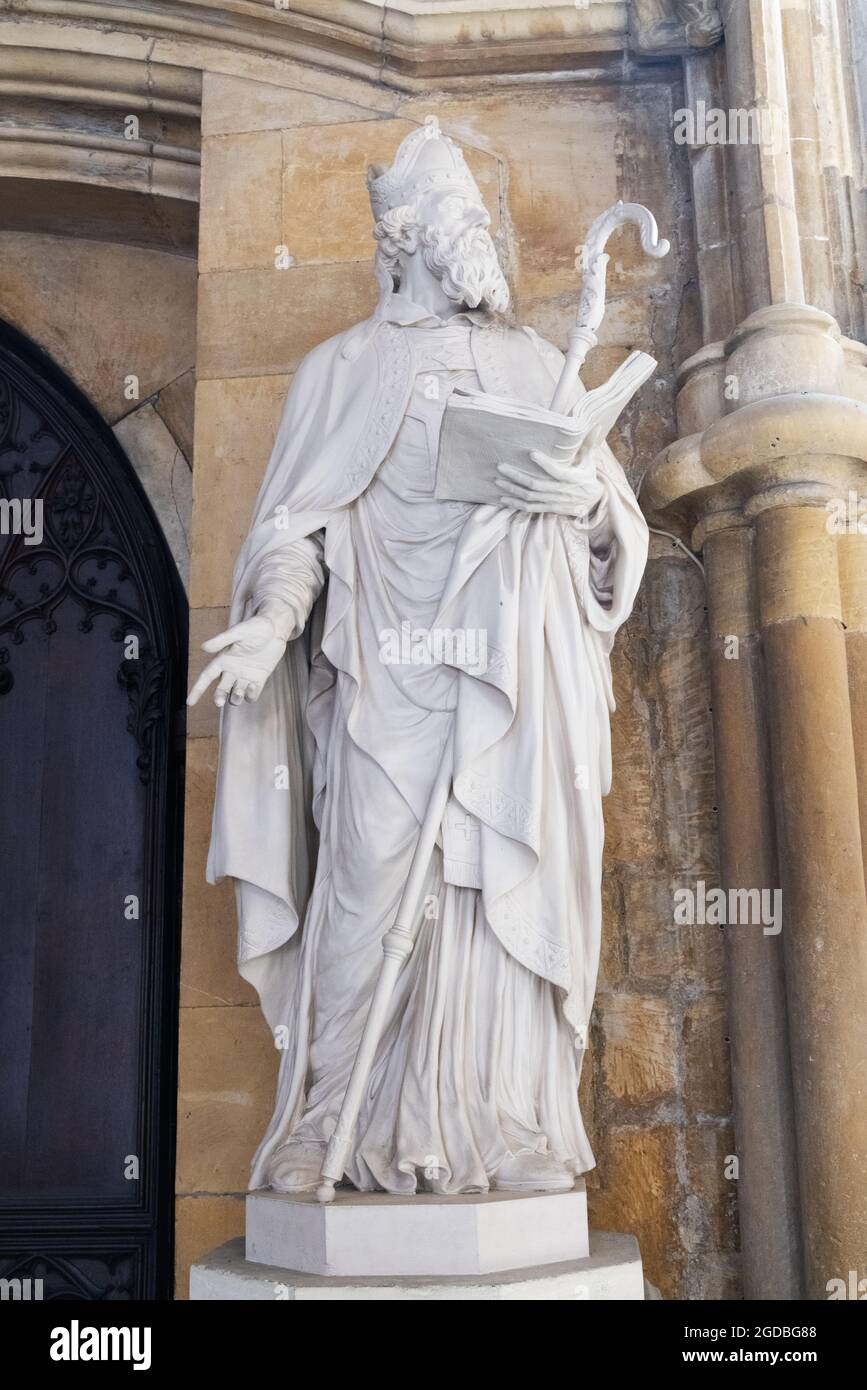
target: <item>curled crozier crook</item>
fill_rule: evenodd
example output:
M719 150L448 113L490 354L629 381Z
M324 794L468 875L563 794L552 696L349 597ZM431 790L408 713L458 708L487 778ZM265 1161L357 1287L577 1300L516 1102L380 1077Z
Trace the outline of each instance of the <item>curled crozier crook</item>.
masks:
M665 256L670 249L669 241L659 239L656 220L648 208L641 204L618 202L595 219L591 226L584 244L578 251L575 267L586 271L591 261L602 252L609 236L619 227L631 221L638 226L642 248L648 255L658 258Z
M567 413L572 406L579 375L588 351L596 342L596 331L603 318L605 306L606 271L609 260L604 248L609 238L616 229L630 221L638 226L643 251L654 258L664 257L671 250L669 241L659 238L656 220L648 208L640 204L617 202L593 221L583 246L578 249L575 264L583 276L575 329L571 332L566 361L551 404L552 409Z

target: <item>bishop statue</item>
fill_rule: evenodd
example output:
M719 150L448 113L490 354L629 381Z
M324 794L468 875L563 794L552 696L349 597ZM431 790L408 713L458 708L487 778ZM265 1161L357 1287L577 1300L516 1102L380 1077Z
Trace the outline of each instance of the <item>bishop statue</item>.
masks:
M514 319L481 194L460 149L430 118L402 141L391 167L368 172L379 301L373 316L315 347L295 374L235 575L229 629L204 644L213 657L191 690L192 703L215 681L222 747L207 877L234 880L239 924L239 968L258 993L282 1059L273 1116L253 1162L251 1186L295 1194L314 1191L341 1109L393 921L438 770L447 758L450 788L420 897L415 948L400 969L364 1089L344 1169L345 1180L362 1192L455 1194L568 1190L594 1162L577 1100L596 979L601 929L602 798L610 787L611 646L634 601L647 556L647 527L620 464L597 435L571 456L536 450L497 469L497 502L451 501L436 489L441 424L451 393L470 390L548 408L564 363L560 350Z

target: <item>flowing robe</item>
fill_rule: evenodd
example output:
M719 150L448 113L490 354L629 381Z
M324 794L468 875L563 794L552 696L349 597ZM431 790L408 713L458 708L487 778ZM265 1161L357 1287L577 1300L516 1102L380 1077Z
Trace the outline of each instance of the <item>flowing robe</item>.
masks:
M362 1111L348 1174L358 1187L453 1192L483 1189L506 1152L548 1151L577 1173L593 1165L575 1096L598 964L601 908L602 796L609 786L610 644L630 609L646 558L646 527L620 467L606 448L598 451L607 504L605 526L589 534L569 519L439 502L432 497L435 419L425 407L424 382L450 371L428 357L452 335L458 378L548 404L560 356L528 331L454 322L439 330L413 328L422 313L395 295L389 322L362 325L310 354L292 386L250 534L237 566L233 620L275 592L307 611L328 569L327 605L319 607L307 649L297 641L255 705L225 706L209 878L232 875L238 886L241 970L258 988L266 1016L283 1044L276 1109L253 1166L252 1187L268 1181L270 1163L287 1142L324 1142L334 1125L381 957L379 942L392 921L444 742L454 734L453 797L426 884L427 913L414 954L401 975ZM453 647L432 665L383 662L383 633L409 626L485 635L486 658ZM320 837L314 889L305 913L304 752L297 744L302 712L309 730L310 793ZM473 851L461 854L461 828Z

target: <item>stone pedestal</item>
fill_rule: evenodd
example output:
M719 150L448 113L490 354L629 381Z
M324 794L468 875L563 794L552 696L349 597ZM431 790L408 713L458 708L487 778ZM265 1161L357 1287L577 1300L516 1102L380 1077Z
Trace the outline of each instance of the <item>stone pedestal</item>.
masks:
M480 1275L580 1259L589 1255L586 1194L582 1182L572 1192L518 1196L495 1194L444 1198L423 1194L403 1198L384 1193L363 1194L339 1190L333 1204L323 1205L313 1195L292 1198L266 1191L249 1194L246 1205L246 1260L322 1276L451 1276Z
M590 1238L590 1254L582 1259L495 1274L455 1277L410 1276L346 1277L307 1275L248 1261L244 1254L244 1242L240 1239L230 1241L190 1268L190 1299L196 1301L487 1301L498 1300L609 1301L643 1301L646 1295L638 1243L633 1236L593 1233Z
M557 1300L643 1299L645 1295L640 1253L634 1237L604 1234L588 1236L586 1195L582 1181L569 1193L524 1195L491 1194L443 1199L428 1195L408 1197L339 1191L334 1204L323 1206L312 1196L291 1197L262 1191L248 1195L246 1242L237 1239L212 1252L190 1270L190 1298L194 1300L552 1299Z

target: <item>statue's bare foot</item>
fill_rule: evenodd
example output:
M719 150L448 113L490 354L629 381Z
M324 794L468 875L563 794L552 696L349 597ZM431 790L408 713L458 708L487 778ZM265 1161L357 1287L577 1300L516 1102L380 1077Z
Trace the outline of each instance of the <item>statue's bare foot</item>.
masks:
M574 1175L551 1155L531 1152L516 1155L510 1155L499 1165L491 1179L491 1189L495 1191L518 1192L547 1191L568 1191L574 1187Z
M315 1190L321 1179L321 1169L326 1146L314 1143L297 1142L283 1145L272 1158L268 1172L268 1184L273 1191L289 1194L296 1194Z

